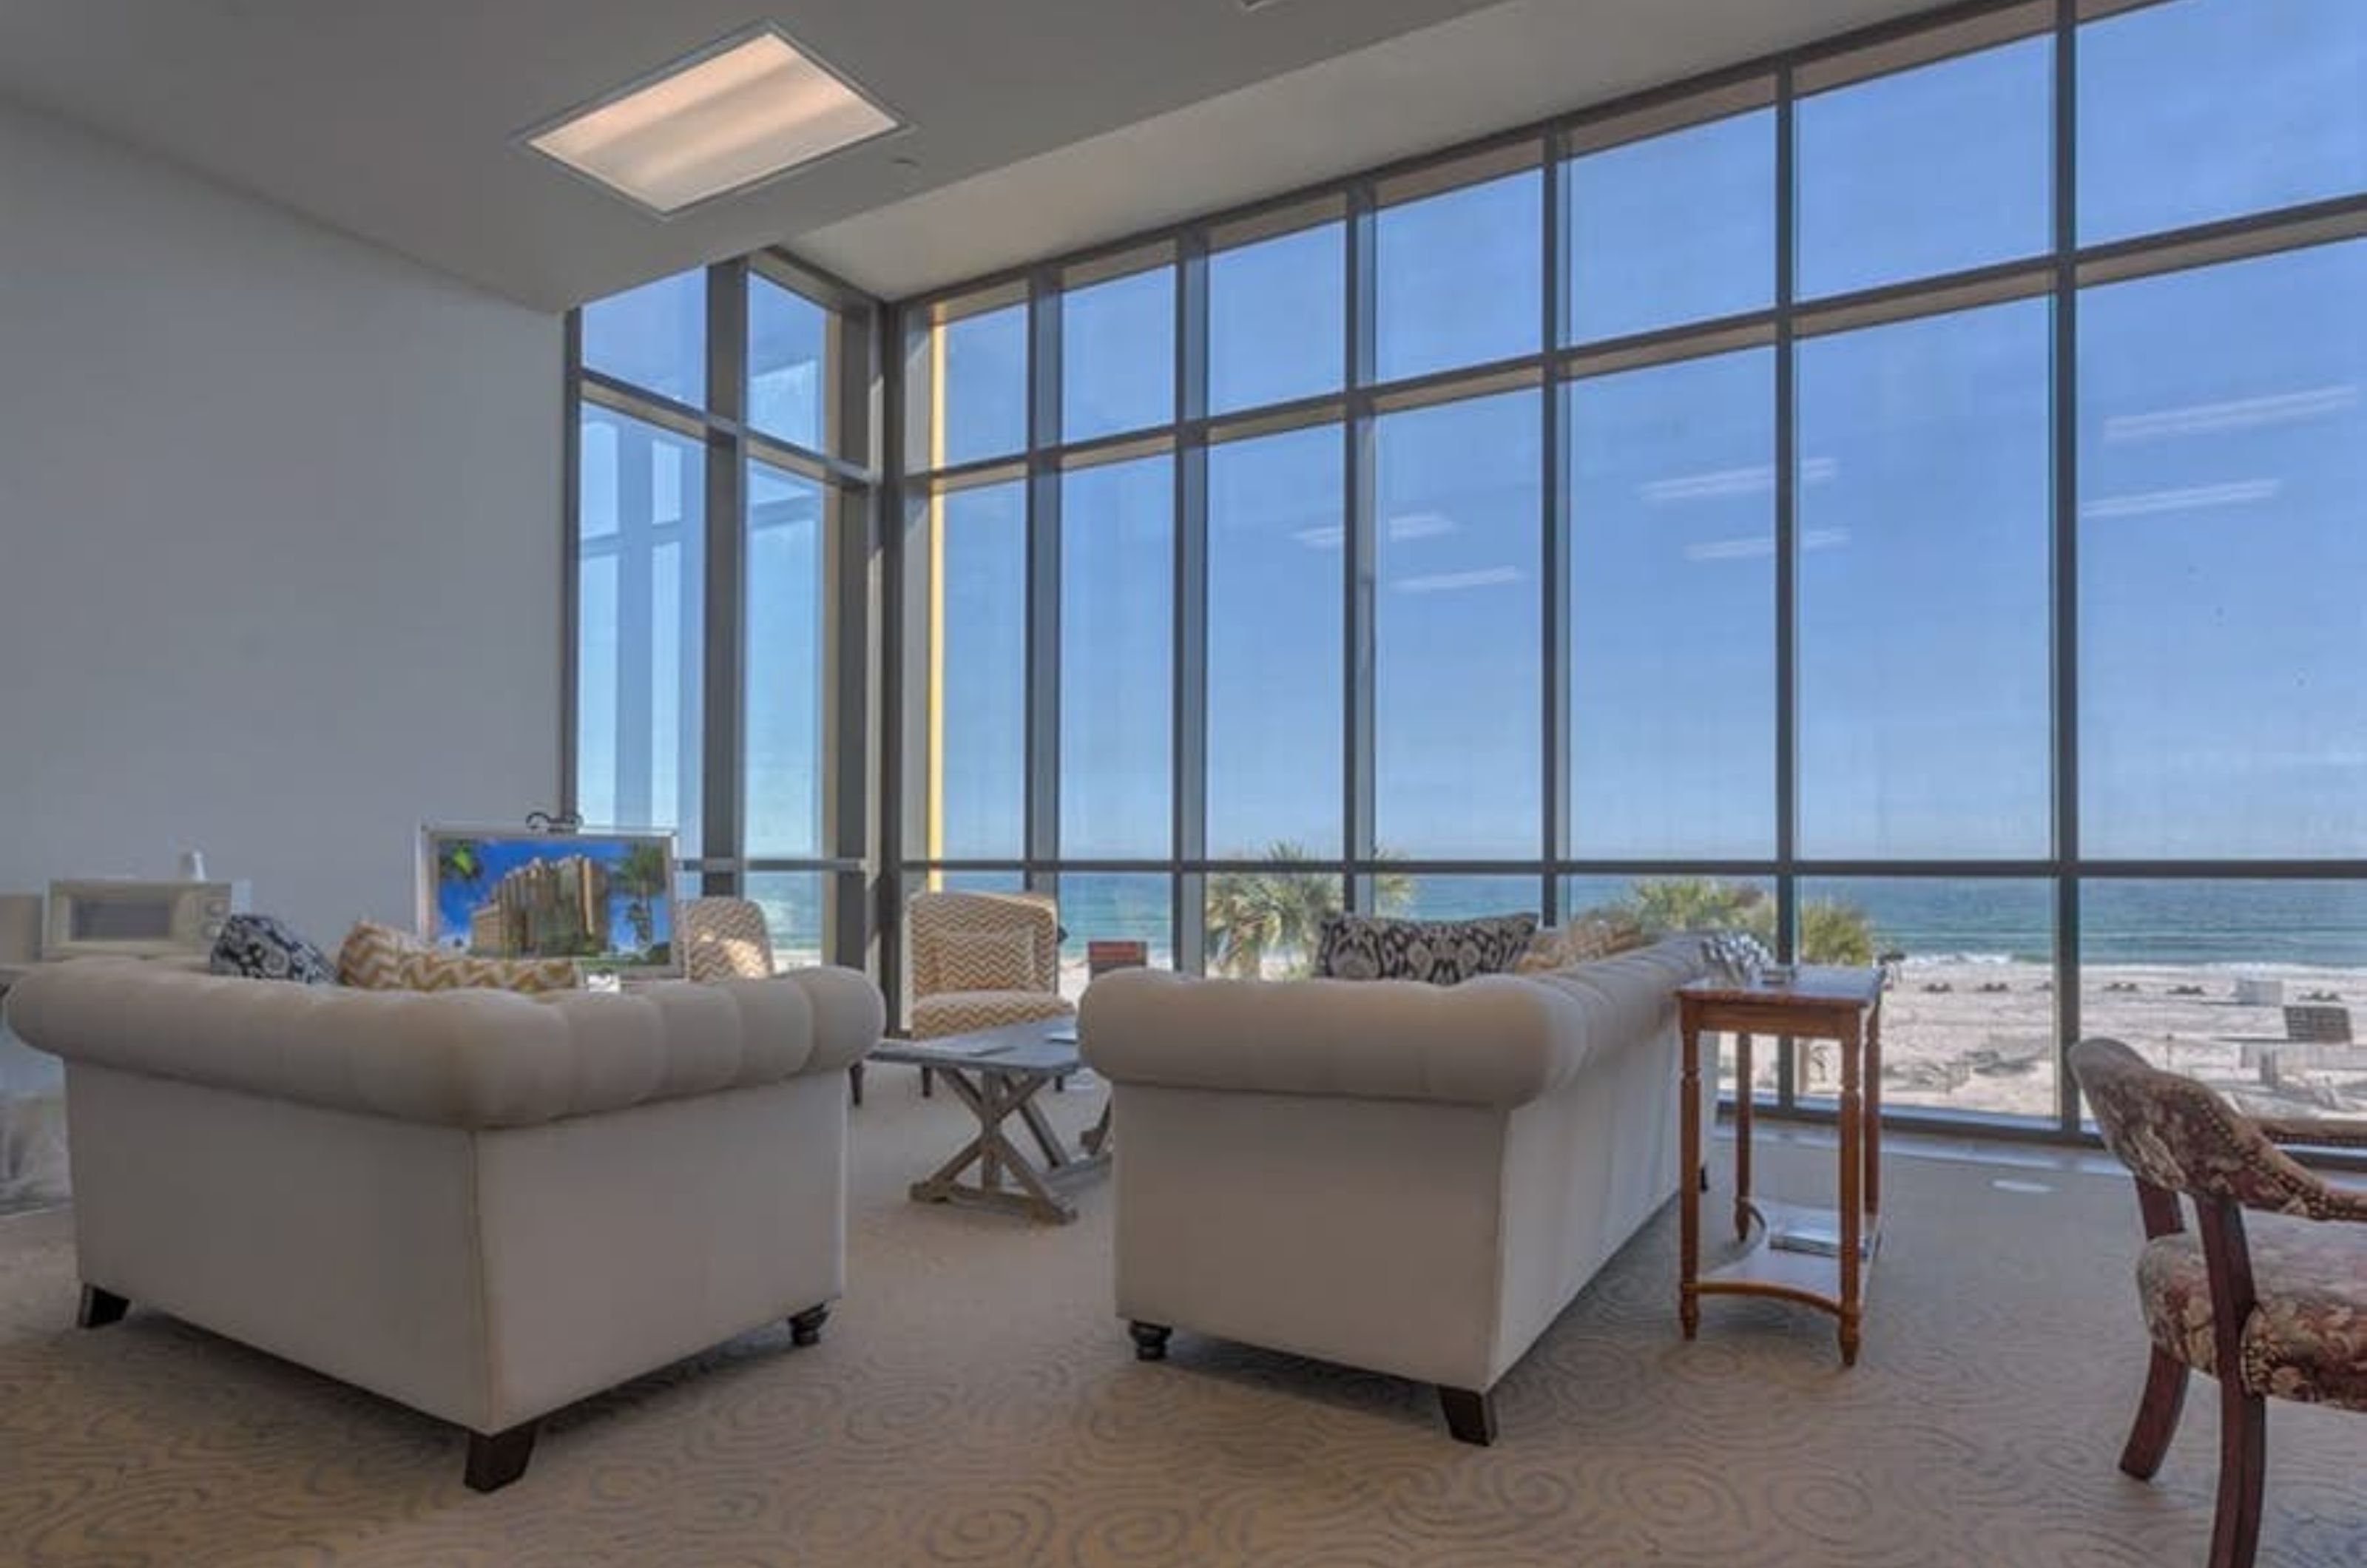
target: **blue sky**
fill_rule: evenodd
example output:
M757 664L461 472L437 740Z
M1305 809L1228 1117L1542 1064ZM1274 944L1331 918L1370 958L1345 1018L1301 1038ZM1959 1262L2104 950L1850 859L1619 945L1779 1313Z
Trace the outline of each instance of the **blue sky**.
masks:
M1774 851L1774 502L1779 482L1797 499L1800 851L1826 858L2040 858L2051 852L2054 531L2050 431L2055 309L2044 297L1802 340L1795 354L1795 466L1777 474L1774 355L1757 348L1582 380L1569 389L1558 431L1534 389L1382 416L1373 427L1376 809L1383 845L1420 858L1532 858L1542 852L1542 441L1566 443L1570 845L1582 856L1767 856ZM2080 838L2089 856L2367 855L2367 241L2085 288L2075 330ZM2367 188L2367 7L2346 0L2173 0L2085 26L2079 53L2078 234L2093 243ZM1208 850L1229 855L1285 839L1340 853L1343 432L1335 424L1218 446L1209 456ZM1798 287L1806 299L2040 254L2050 245L2053 42L2043 36L1827 92L1799 103ZM1174 469L1158 455L1069 473L1061 480L1061 840L1070 857L1161 858L1168 854ZM1571 269L1562 315L1579 342L1765 308L1774 293L1773 118L1761 110L1586 156L1561 170ZM1541 333L1543 174L1528 170L1382 211L1376 226L1376 368L1389 378L1535 352ZM1021 853L1025 498L1012 484L956 491L945 502L945 855ZM1342 230L1331 223L1217 254L1209 264L1211 407L1220 411L1336 390L1342 380ZM750 555L760 577L751 624L753 828L781 853L804 852L821 717L791 691L815 669L811 624L769 606L816 603L818 553L779 521ZM1080 288L1063 299L1065 431L1072 440L1172 417L1173 275L1164 267ZM1026 313L1019 306L967 317L946 329L946 462L1010 455L1026 433ZM587 315L587 360L666 390L701 378L677 346L695 291L658 285ZM615 502L615 482L586 471L586 512Z

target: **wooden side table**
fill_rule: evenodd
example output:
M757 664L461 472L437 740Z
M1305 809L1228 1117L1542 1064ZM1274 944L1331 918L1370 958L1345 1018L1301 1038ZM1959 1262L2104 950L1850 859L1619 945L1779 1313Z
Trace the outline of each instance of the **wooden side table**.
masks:
M1743 986L1722 980L1693 981L1678 990L1682 1042L1682 1142L1681 1322L1686 1340L1698 1333L1701 1297L1717 1294L1772 1296L1835 1314L1843 1365L1854 1366L1860 1344L1864 1278L1878 1247L1879 1208L1880 972L1874 969L1804 967L1786 983ZM1756 1032L1784 1038L1836 1041L1840 1057L1839 1213L1753 1200L1751 1193L1752 1037ZM1700 1268L1702 1149L1701 1036L1732 1032L1738 1042L1734 1223L1738 1241L1750 1241L1754 1219L1761 1228L1759 1243L1742 1256L1704 1274Z

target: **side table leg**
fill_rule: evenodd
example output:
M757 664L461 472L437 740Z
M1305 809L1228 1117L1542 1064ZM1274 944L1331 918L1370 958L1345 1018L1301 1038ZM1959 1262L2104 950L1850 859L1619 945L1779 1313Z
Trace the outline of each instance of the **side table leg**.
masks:
M1734 1225L1738 1242L1749 1240L1752 1188L1753 1066L1753 1039L1748 1032L1737 1034L1738 1086L1735 1116L1735 1171Z
M1863 1209L1870 1221L1879 1215L1880 1197L1881 1084L1882 1077L1881 1021L1882 1003L1878 991L1866 1023L1864 1085Z
M1841 1083L1838 1110L1840 1145L1840 1284L1839 1345L1844 1367L1855 1366L1860 1343L1863 1196L1864 1135L1861 1082L1863 1050L1862 1025L1852 1023L1846 1037L1838 1041Z
M1698 1028L1688 1022L1682 1032L1681 1097L1681 1172L1680 1314L1683 1338L1694 1339L1698 1329L1697 1258L1700 1222L1700 1190L1693 1174L1701 1168L1702 1144Z

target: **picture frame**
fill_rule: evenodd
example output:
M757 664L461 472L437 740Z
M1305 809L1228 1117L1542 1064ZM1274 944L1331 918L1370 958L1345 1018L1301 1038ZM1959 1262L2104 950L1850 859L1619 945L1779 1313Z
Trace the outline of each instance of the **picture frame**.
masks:
M457 824L426 824L420 829L417 879L419 931L436 950L494 958L575 958L591 973L640 977L678 976L683 967L674 942L675 839L672 831L605 828L555 830Z

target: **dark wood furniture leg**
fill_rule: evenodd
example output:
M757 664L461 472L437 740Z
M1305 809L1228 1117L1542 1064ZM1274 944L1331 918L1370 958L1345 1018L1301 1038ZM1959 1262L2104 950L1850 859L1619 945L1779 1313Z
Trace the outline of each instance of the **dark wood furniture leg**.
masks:
M921 1070L921 1092L923 1099L933 1098L934 1077L933 1069L923 1066Z
M1491 1393L1441 1386L1439 1390L1442 1407L1451 1434L1456 1440L1479 1446L1490 1446L1496 1438L1497 1428Z
M1697 1336L1700 1314L1697 1281L1701 1186L1681 1181L1681 1285L1680 1308L1682 1337L1689 1341ZM1699 1031L1689 1025L1683 1029L1681 1090L1681 1169L1702 1169L1702 1130L1700 1126Z
M2195 1197L2195 1212L2210 1276L2216 1374L2221 1398L2220 1469L2209 1568L2252 1568L2260 1522L2265 1459L2265 1398L2244 1386L2243 1333L2259 1303L2241 1209L2232 1199Z
M1737 1242L1749 1240L1752 1183L1751 1152L1754 1067L1752 1036L1747 1032L1736 1035L1738 1066L1735 1119L1735 1188L1733 1214Z
M126 1314L130 1303L125 1297L95 1286L83 1284L81 1291L76 1320L77 1326L85 1329L100 1328L120 1321Z
M1838 1109L1840 1167L1839 1185L1840 1244L1839 1269L1840 1292L1838 1334L1839 1348L1844 1367L1855 1366L1861 1343L1862 1228L1864 1215L1863 1180L1865 1167L1864 1118L1861 1077L1863 1061L1862 1026L1853 1019L1844 1038L1840 1041L1841 1083Z
M539 1423L529 1421L493 1435L470 1432L464 1478L468 1487L481 1493L493 1492L516 1481L527 1468Z
M831 1307L825 1303L809 1308L791 1316L788 1321L791 1328L793 1344L798 1347L810 1347L818 1344L823 1325L830 1314Z
M1167 1325L1138 1321L1129 1323L1129 1334L1135 1345L1137 1359L1143 1361L1159 1361L1166 1359L1168 1342L1173 1330Z
M2134 1478L2149 1481L2157 1473L2179 1424L2189 1380L2188 1367L2157 1348L2152 1352L2150 1367L2140 1407L2120 1461L2120 1468Z
M852 1105L858 1108L862 1106L864 1099L864 1084L865 1071L864 1065L858 1062L850 1066L849 1070Z

